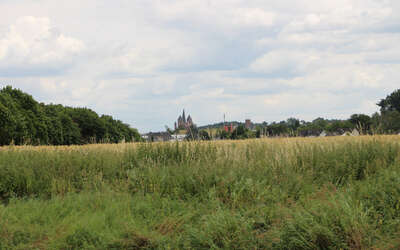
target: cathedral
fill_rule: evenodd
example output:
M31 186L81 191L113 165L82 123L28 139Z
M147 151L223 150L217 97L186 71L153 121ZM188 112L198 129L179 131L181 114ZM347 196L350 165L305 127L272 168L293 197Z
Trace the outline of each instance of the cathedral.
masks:
M178 129L186 129L191 126L194 125L192 119L190 115L186 118L185 112L184 109L182 115L179 116L177 122L175 122L174 126L175 130Z

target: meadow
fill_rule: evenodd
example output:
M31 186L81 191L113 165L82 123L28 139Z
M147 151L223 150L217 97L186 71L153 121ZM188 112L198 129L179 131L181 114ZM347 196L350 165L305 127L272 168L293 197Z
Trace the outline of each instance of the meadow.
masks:
M357 137L299 138L261 139L234 141L165 143L108 144L79 146L22 146L0 147L0 249L400 249L400 136L362 136Z

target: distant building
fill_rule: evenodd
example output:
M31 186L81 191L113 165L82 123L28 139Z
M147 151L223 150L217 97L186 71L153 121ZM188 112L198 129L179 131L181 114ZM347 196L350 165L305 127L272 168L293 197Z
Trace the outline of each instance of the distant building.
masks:
M229 132L233 132L233 125L231 124L229 125L224 125L224 131Z
M151 142L156 142L169 141L173 138L172 137L168 132L154 132L156 133L151 132L143 135L142 134L142 138L146 141Z
M174 124L175 131L177 129L186 129L191 126L194 125L192 118L190 115L186 118L185 111L184 109L182 115L179 116L177 120Z
M360 136L360 132L356 129L353 129L352 133L351 131L351 136Z
M175 134L171 135L171 141L182 141L186 138L186 134Z
M250 130L253 129L253 125L250 119L246 119L245 122L245 128L250 129Z

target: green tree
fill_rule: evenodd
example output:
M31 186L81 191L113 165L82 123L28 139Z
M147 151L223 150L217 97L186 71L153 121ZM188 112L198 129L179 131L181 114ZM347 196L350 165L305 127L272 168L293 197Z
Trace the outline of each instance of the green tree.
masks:
M199 133L199 139L202 140L209 140L211 139L208 132L205 130L200 130Z
M329 122L329 123L326 127L326 131L330 133L338 135L351 131L354 127L354 125L348 120L333 120Z
M361 114L354 114L350 117L349 121L361 132L365 134L369 132L372 121L371 122L371 117L367 116L369 115Z
M15 121L14 131L9 131L12 135L12 139L17 145L24 144L33 144L35 145L48 143L48 134L46 121L46 117L38 102L35 101L32 96L25 93L18 89L14 89L10 86L7 86L0 91L0 95L2 96L2 104L7 107L13 117L11 120Z
M12 114L8 108L0 102L0 145L6 145L10 144L13 139L15 131L15 127L16 125L14 120Z
M396 111L387 111L383 113L382 112L381 120L382 126L384 133L390 133L388 134L396 133L400 132L400 112Z
M380 108L381 112L391 111L395 111L400 112L400 89L398 89L393 92L384 99L380 99L382 100L377 104Z
M256 137L256 133L251 131L248 129L242 124L237 127L236 128L231 134L231 139L241 139L254 138Z
M291 131L296 131L299 126L300 128L300 123L299 119L293 118L288 118L286 122L287 125L289 129L293 130Z
M384 99L383 99L378 103L377 104L380 108L381 113L380 122L379 128L383 131L380 132L387 133L392 133L399 132L400 130L400 89L398 89L393 92ZM375 122L376 124L376 120L375 118Z
M68 112L72 119L79 127L82 138L82 143L94 143L102 141L106 132L106 128L104 122L100 118L97 113L90 109L86 108L68 108Z
M278 123L274 122L267 126L267 131L270 136L282 136L289 135L290 130L285 121L282 121Z
M105 131L102 138L100 139L104 142L108 142L115 143L121 142L124 138L125 140L125 132L121 125L122 122L113 119L112 116L106 115L101 115L100 119L104 125L105 129Z
M224 130L221 130L217 131L216 137L223 140L224 139L229 139L231 137L231 133L228 132Z
M122 122L106 115L99 117L97 113L87 108L74 108L51 104L47 105L35 101L32 96L25 93L20 90L8 86L0 90L0 145L7 145L13 143L17 145L28 144L38 145L41 144L64 145L79 144L97 142L119 142L123 140L129 142L142 140L137 130Z

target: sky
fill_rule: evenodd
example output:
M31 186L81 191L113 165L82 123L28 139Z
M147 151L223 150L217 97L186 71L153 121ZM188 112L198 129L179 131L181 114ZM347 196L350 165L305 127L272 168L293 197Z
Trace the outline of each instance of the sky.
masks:
M165 130L165 126L173 127L174 122L183 109L190 114L197 125L221 122L225 113L227 120L278 121L293 117L303 120L312 120L318 117L344 119L355 113L371 114L378 111L377 102L400 87L400 1L392 0L179 0L0 0L0 87L9 85L27 92L40 102L87 107L101 114L108 114L144 132Z

